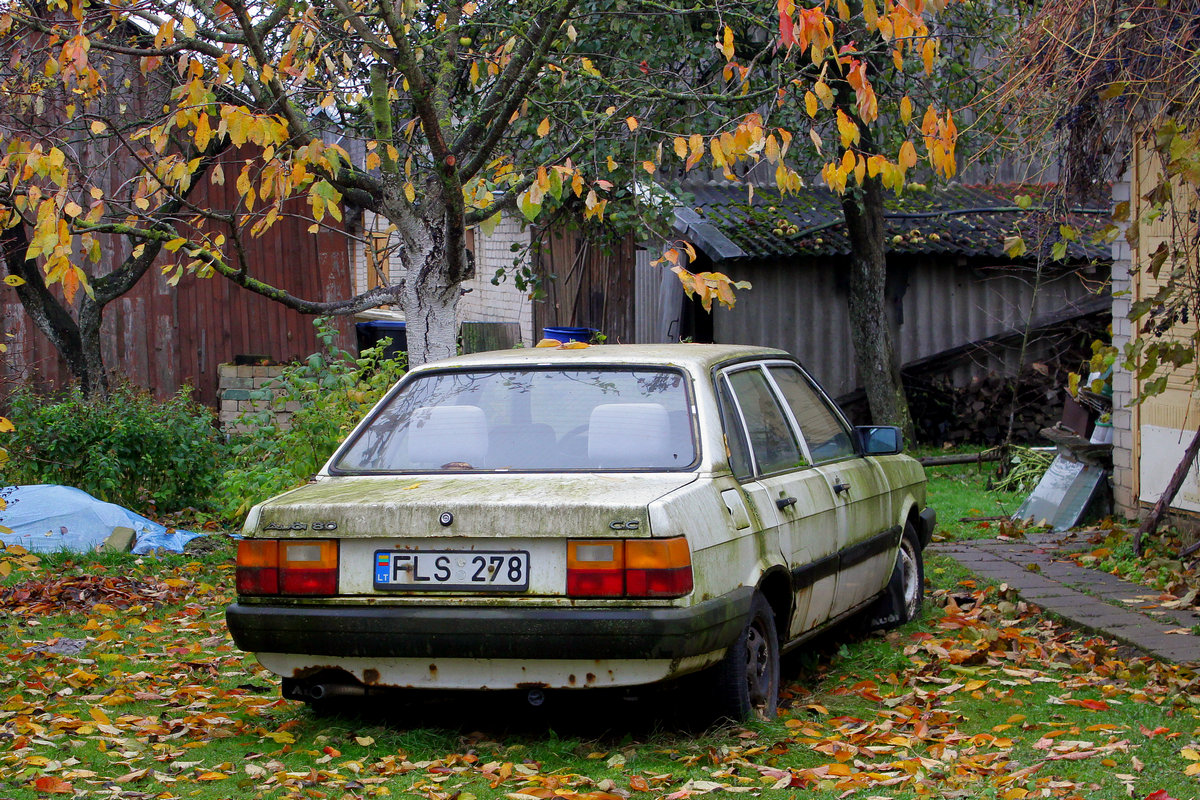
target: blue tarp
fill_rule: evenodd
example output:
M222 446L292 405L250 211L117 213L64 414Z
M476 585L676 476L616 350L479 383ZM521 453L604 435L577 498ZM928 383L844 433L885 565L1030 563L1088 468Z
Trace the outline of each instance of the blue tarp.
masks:
M181 553L186 543L200 534L179 530L171 530L120 506L98 500L80 489L56 485L27 485L0 488L0 495L8 504L0 513L0 526L11 529L12 533L0 533L0 546L19 545L32 552L54 552L62 550L88 552L96 550L118 526L133 529L136 537L133 553L143 554L159 549Z

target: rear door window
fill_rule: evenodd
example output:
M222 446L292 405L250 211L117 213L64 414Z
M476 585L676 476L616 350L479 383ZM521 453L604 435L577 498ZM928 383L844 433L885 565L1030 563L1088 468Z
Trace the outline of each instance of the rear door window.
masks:
M729 373L728 379L748 435L751 454L758 474L767 475L799 468L809 464L792 429L762 370L756 367Z
M800 370L792 365L770 365L769 371L780 390L799 427L814 463L823 463L853 456L855 451L849 432Z

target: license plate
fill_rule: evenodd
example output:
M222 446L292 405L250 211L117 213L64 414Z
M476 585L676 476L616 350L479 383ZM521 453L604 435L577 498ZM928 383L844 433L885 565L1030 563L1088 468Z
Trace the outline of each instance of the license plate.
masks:
M518 591L527 590L529 583L529 553L525 551L476 551L425 550L421 551L376 551L374 566L374 585L376 589L465 590Z

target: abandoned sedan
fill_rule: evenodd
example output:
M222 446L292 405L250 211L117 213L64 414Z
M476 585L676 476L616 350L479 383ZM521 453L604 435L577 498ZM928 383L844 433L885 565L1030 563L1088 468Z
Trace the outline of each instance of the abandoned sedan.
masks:
M648 684L707 670L715 712L736 718L775 712L781 652L859 611L876 627L900 624L918 614L923 594L922 550L932 535L935 513L925 507L925 478L920 464L903 454L895 427L851 427L795 360L782 351L742 346L680 344L513 350L460 357L415 368L371 411L312 482L254 507L245 524L236 573L238 600L226 613L235 643L283 678L284 696L311 702L396 688L497 689L572 689Z

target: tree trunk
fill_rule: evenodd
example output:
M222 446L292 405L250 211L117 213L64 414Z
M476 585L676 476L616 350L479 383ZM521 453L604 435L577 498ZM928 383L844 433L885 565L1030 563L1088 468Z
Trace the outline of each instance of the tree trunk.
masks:
M99 338L99 323L103 308L95 305L84 295L82 303L95 309L94 347L89 348L81 329L64 305L53 294L44 281L42 272L36 261L25 259L29 243L24 224L17 224L0 232L0 247L7 272L24 280L16 289L20 301L38 329L47 337L63 359L70 373L78 382L85 396L103 395L107 390L107 375L100 357Z
M468 264L461 253L452 254L447 251L448 243L463 238L448 235L444 214L436 214L438 203L432 202L426 207L434 212L435 219L397 222L405 244L400 254L405 268L405 283L401 303L405 318L408 347L408 360L410 367L457 355L457 309L461 282L470 276Z
M890 321L886 305L886 260L883 189L878 179L867 178L860 192L849 192L841 199L851 246L849 285L847 304L856 365L874 423L896 425L902 429L906 441L914 441L914 428L901 380L899 365L893 344Z

